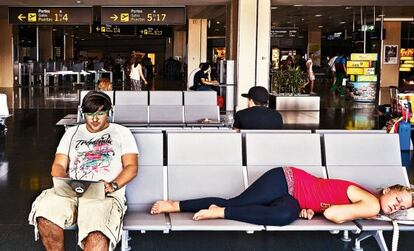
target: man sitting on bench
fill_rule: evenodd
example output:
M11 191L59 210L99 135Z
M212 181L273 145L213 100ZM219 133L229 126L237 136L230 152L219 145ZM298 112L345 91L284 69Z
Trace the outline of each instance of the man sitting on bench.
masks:
M322 213L327 219L337 223L341 223L361 218L370 218L375 216L382 210L384 214L389 214L412 207L413 203L412 194L412 189L398 185L383 189L378 198L359 185L351 182L342 180L318 178L300 169L292 167L280 167L269 170L238 196L230 199L226 199L213 197L180 201L156 201L151 210L151 214L182 212L195 212L193 220L212 219L228 219L263 225L281 226L289 224L299 218L312 219L315 213Z
M103 181L104 185L100 188L105 190L106 195L104 199L90 198L84 198L80 196L58 196L53 188L44 190L33 203L29 219L30 224L34 225L36 234L38 230L46 250L64 250L64 228L77 224L79 231L78 235L79 245L86 250L113 250L120 239L122 230L122 220L126 210L125 185L136 176L138 167L137 155L138 151L135 140L130 130L117 124L109 123L109 116L111 109L111 100L105 93L97 91L91 91L84 98L82 104L82 110L86 123L68 129L62 138L57 149L51 172L52 177L67 177L77 180ZM74 188L76 192L81 191Z
M238 131L242 129L269 129L267 130L283 129L283 119L280 113L274 109L267 107L269 99L269 94L265 87L258 86L250 88L248 94L242 94L242 96L248 99L248 108L239 111L235 114L234 119L233 129Z

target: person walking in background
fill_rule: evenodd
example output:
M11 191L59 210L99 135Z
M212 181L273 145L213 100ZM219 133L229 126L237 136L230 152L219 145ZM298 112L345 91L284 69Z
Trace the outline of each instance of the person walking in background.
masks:
M338 56L336 55L334 56L328 61L329 69L331 72L332 82L332 86L334 86L336 81L336 75L335 60L336 60Z
M338 56L334 62L335 66L336 74L336 81L334 85L332 86L331 91L340 95L344 95L345 93L345 87L343 86L343 82L346 77L346 70L347 72L346 63L346 58L343 53L342 54Z
M308 84L310 84L310 93L311 95L315 95L314 88L315 75L313 71L313 60L314 54L312 53L311 52L306 64L307 73L309 80Z
M135 57L134 65L133 63L131 66L130 76L131 80L131 90L139 91L143 90L142 89L141 79L144 83L145 84L147 84L147 82L144 76L142 66L142 57L139 55Z

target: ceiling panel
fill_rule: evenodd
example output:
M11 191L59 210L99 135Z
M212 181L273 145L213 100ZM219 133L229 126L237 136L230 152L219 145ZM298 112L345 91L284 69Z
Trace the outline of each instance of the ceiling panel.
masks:
M392 0L394 1L386 0L363 0L365 1L357 0L272 0L272 5L294 5L317 6L360 6L362 1L363 6L375 6L373 5L380 6L414 6L414 0Z
M13 6L90 6L94 5L107 6L114 6L112 5L121 6L161 6L184 5L205 5L208 3L213 5L220 4L224 4L230 0L210 0L206 1L200 0L144 0L119 0L115 1L111 0L80 0L82 4L77 4L77 0L58 0L60 1L52 0L1 0L0 5Z
M326 32L333 32L347 29L347 30L352 32L355 26L356 30L360 28L361 24L361 7L356 6L292 6L285 6L273 6L271 18L273 26L284 27L298 27L300 33L305 33L311 29L321 29ZM408 17L412 18L414 15L414 6L399 6L377 7L369 6L367 7L362 7L363 12L366 17L366 21L368 25L374 24L374 13L376 17L383 13L387 17ZM375 24L379 26L378 20Z

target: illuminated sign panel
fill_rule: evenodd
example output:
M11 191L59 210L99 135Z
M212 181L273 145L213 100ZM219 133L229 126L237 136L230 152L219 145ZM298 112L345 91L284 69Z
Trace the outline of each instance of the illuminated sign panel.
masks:
M92 23L92 8L86 7L29 7L25 8L21 7L9 7L9 23L12 24L37 25L41 24L48 25L88 25Z
M185 7L102 7L101 12L101 24L113 24L120 25L124 24L126 25L130 24L143 25L184 25L186 22L186 14Z

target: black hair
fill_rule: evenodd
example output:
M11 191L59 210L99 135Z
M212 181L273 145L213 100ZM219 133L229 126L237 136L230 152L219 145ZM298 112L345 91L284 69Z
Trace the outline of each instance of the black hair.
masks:
M210 64L208 63L202 63L201 69L202 71L206 71L210 66Z
M268 102L267 101L265 102L255 101L257 100L252 99L253 103L257 106L267 106Z
M112 106L110 97L105 93L100 91L89 91L83 99L82 104L82 112L85 113L91 113L99 111L108 111L110 110Z

